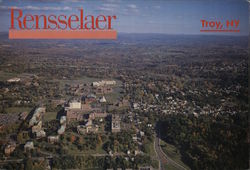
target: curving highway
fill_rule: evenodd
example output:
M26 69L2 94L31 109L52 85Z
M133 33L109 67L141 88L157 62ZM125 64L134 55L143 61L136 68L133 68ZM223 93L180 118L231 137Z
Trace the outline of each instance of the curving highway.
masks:
M158 138L156 134L155 136L155 140L154 144L155 150L157 154L158 158L160 162L160 166L159 169L161 170L165 170L164 165L169 164L173 165L176 169L181 170L187 170L187 169L178 163L173 160L168 156L164 153L160 145L160 141L159 136Z

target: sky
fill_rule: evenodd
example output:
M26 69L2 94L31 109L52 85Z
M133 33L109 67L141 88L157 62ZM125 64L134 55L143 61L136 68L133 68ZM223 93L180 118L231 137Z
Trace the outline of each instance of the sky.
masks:
M243 35L249 35L249 12L250 0L0 0L0 32L8 31L10 26L10 7L17 7L23 9L25 13L39 14L63 14L68 15L75 14L79 15L78 9L83 7L85 15L86 14L98 16L99 15L117 15L117 20L113 23L113 27L119 32L132 33L153 33L176 34L210 34ZM239 27L241 33L200 33L202 19L225 22L233 19L240 20Z

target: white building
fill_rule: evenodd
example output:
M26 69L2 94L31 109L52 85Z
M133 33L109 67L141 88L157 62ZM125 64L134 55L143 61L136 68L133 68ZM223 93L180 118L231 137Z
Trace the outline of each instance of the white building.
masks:
M91 84L95 87L108 86L112 85L116 85L116 81L112 80L111 81L101 80L102 81L94 82Z
M137 103L133 103L133 108L136 109L134 110L139 109L139 104Z
M61 125L57 132L60 136L61 135L65 132L66 126L67 125Z
M59 136L58 135L56 136L48 136L48 142L53 144L59 141Z
M69 109L81 109L81 102L79 101L74 101L76 100L69 102Z
M6 81L10 83L17 82L18 82L22 79L18 78L12 78Z
M60 124L65 124L66 122L66 116L61 116L60 119Z
M120 122L120 117L117 115L112 115L111 130L113 133L116 132L120 132L121 131Z
M36 125L41 120L42 114L46 113L45 112L45 108L43 107L39 107L34 111L34 115L33 113L32 117L29 122L29 127Z

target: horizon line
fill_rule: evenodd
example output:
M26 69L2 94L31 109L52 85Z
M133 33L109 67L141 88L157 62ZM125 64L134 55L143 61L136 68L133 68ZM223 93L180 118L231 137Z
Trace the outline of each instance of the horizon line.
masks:
M209 34L203 33L164 33L158 32L160 33L154 32L121 32L115 31L117 32L117 36L118 38L119 34L153 34L158 35L156 34L161 35L167 35L184 36L222 36L239 37L248 37L250 35L249 33L247 34L230 34L230 32L227 33L229 34L220 34L212 32L206 32ZM0 31L0 34L9 34L9 31Z

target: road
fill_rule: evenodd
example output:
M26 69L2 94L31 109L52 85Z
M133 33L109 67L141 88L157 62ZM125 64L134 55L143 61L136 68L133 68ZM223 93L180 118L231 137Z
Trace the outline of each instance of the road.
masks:
M79 152L80 153L63 154L53 153L45 151L41 151L39 152L45 155L49 155L47 156L51 158L55 157L59 157L71 155L74 156L89 156L98 157L111 156L107 153L95 153L91 154ZM113 156L123 156L127 154L124 153L113 153Z
M187 169L178 163L173 160L168 156L164 153L160 145L160 141L159 137L155 136L155 140L154 144L155 150L159 159L160 163L160 170L165 170L164 166L165 164L169 164L173 165L176 169L181 170L187 170Z
M160 163L159 169L161 170L165 170L164 166L167 162L167 158L162 154L159 143L159 138L155 136L155 140L154 145L155 150Z

